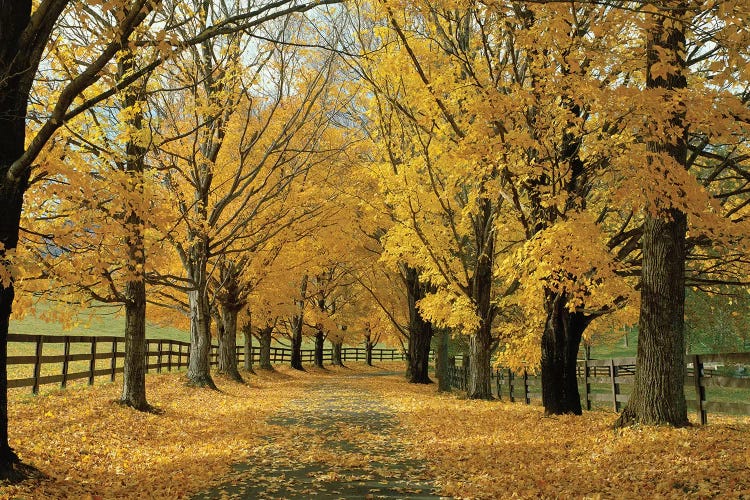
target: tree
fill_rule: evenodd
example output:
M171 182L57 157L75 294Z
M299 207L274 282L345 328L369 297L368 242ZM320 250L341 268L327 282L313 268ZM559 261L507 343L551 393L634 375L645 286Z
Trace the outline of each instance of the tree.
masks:
M298 370L303 370L302 363L302 357L301 352L303 337L304 313L305 304L307 299L308 276L306 273L302 278L300 286L300 295L295 301L297 308L296 314L290 320L292 348L291 359L291 367Z
M616 425L625 425L631 422L650 424L666 423L677 426L688 425L687 410L683 388L686 369L683 356L685 352L684 333L685 275L687 215L675 205L658 203L648 208L643 227L641 293L641 304L636 374L631 396ZM687 1L667 1L649 10L646 34L646 90L659 90L666 103L672 101L687 84L685 47L686 43ZM684 120L685 110L681 104L672 105L666 120L673 132L651 139L647 147L652 154L647 157L648 168L666 174L671 168L685 168L687 156L687 127Z
M119 21L117 29L100 34L99 44L92 44L96 51L67 82L61 82L58 98L50 101L50 111L42 118L38 129L26 146L26 119L30 92L48 42L55 31L57 22L69 6L71 0L42 0L34 9L32 0L14 0L0 3L0 127L0 252L2 267L0 290L0 396L0 476L11 477L18 459L8 444L7 427L7 368L5 362L7 351L7 329L15 294L10 269L10 260L18 243L18 234L24 194L31 174L31 165L53 135L67 121L140 78L138 71L95 96L87 97L85 101L76 107L72 107L76 99L101 78L101 71L128 42L131 35L152 12L159 3L151 0L116 1L102 5L102 9L114 12ZM294 12L303 12L322 4L337 3L329 0L300 4L282 1L244 12L206 28L197 39L182 42L183 46L208 38L218 33L239 30ZM152 62L151 67L158 65L163 59Z
M99 53L63 86L55 105L41 127L26 147L26 122L29 97L39 64L58 20L69 4L69 0L45 0L33 10L31 0L2 2L0 7L0 121L0 215L0 261L3 267L0 289L0 477L14 476L14 465L20 461L8 444L7 383L7 369L6 365L8 324L15 293L8 262L18 243L18 235L24 194L28 187L31 171L31 165L46 143L69 115L74 99L99 79L102 68L126 45L131 34L151 12L154 3L146 0L135 1L126 6L115 4L110 8L120 12L121 20L117 33L102 45Z
M181 63L188 69L183 74L187 81L176 83L186 89L183 98L163 102L160 109L170 122L161 146L168 172L169 187L175 194L182 221L183 236L169 235L180 257L189 285L189 301L191 314L191 360L188 377L193 385L214 387L209 371L210 319L210 276L226 254L250 251L284 229L297 219L306 218L318 207L295 206L287 199L296 187L295 181L302 178L321 161L316 155L320 148L327 146L329 122L327 113L335 111L336 102L328 84L335 67L330 58L322 61L293 46L299 35L305 32L305 21L288 19L266 36L280 43L264 42L250 63L242 62L241 41L235 38L224 44L204 42L201 51ZM196 29L201 32L210 17L205 17ZM191 105L187 111L184 106L186 101Z
M364 64L362 74L373 90L372 108L378 127L373 133L379 150L377 172L382 192L392 207L395 221L385 238L386 254L407 264L405 275L420 314L436 326L456 329L470 337L469 397L491 399L490 358L498 342L492 331L498 311L495 304L505 291L499 289L494 275L500 242L494 227L505 211L506 200L497 193L502 171L491 155L479 150L480 137L488 135L485 119L471 107L486 99L478 87L466 82L466 73L460 59L451 59L451 51L467 50L471 12L452 12L454 22L451 33L458 33L452 45L433 44L430 36L423 36L425 30L441 37L443 27L437 17L443 12L416 1L413 6L418 15L395 14L386 4L381 13L391 28L389 37L383 39L377 59L380 70ZM416 292L414 270L428 291ZM412 326L419 326L418 318L413 314ZM397 68L409 68L407 74Z
M146 274L154 269L147 269L146 254L156 242L145 237L146 230L164 221L164 212L153 195L153 176L146 162L147 145L150 139L144 116L147 112L144 97L148 78L147 74L138 84L129 86L119 95L71 121L39 157L40 170L25 196L36 208L25 213L22 222L24 230L18 264L23 267L16 275L17 287L27 294L72 308L71 304L89 305L93 302L122 306L125 312L125 352L122 403L139 410L152 410L146 399L145 384ZM60 78L65 79L76 62L61 48L55 47L55 62L49 62L48 77L56 70L61 72ZM131 51L123 51L113 77L119 81L136 69L139 63ZM104 31L106 26L99 26L97 31ZM99 17L100 22L112 21ZM75 46L65 48L75 52Z

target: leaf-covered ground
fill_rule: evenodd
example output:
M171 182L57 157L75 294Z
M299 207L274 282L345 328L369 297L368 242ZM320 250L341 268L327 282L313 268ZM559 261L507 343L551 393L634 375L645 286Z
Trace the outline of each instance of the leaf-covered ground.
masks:
M0 488L0 496L30 498L100 497L105 498L256 497L375 498L379 496L428 497L434 494L460 498L537 497L639 497L750 498L750 420L710 417L710 426L682 429L642 428L612 431L613 413L589 412L582 417L544 417L540 407L516 403L467 401L452 395L437 395L434 387L408 385L400 376L382 376L383 369L355 368L302 373L283 368L276 373L249 377L247 386L219 380L221 392L186 388L180 374L148 376L149 400L165 412L160 415L141 414L113 404L119 389L117 384L61 391L37 397L13 394L10 405L11 441L24 460L40 468L49 479Z
M197 499L222 498L229 496L258 499L271 498L307 499L312 498L402 498L437 499L429 474L423 462L408 458L398 436L399 430L395 408L384 399L366 388L353 387L338 378L311 385L303 399L291 399L267 421L274 427L272 433L264 437L266 443L256 448L254 455L263 458L238 465L225 483L201 493Z

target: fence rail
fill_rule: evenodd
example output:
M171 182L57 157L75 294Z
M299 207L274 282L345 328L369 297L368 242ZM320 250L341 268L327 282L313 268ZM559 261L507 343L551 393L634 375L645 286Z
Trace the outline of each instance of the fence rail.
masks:
M730 364L750 367L750 353L722 354L688 355L685 359L686 366L685 391L688 408L696 413L700 424L706 424L708 413L725 413L750 416L750 376L730 376L715 367ZM622 390L633 385L635 372L635 358L617 358L615 359L579 360L577 370L581 392L582 405L590 411L593 403L605 403L618 413L629 399L629 391ZM530 404L531 399L541 399L541 377L526 373L514 374L511 370L496 370L492 375L493 393L501 399L506 394L510 402L520 400ZM449 376L452 386L465 391L468 383L467 373L463 366L451 365L449 369Z
M91 386L97 377L107 377L114 382L116 375L124 372L123 362L117 362L125 357L125 338L113 336L89 336L8 334L8 343L34 344L33 355L7 355L7 366L25 365L32 368L30 377L8 379L8 388L31 387L33 393L37 394L41 385L58 384L64 389L69 382L86 379ZM158 372L180 370L188 366L190 343L169 339L146 339L146 370ZM396 349L372 349L372 361L404 360L403 351ZM366 361L366 349L358 347L344 347L342 351L342 361ZM291 361L291 348L271 347L271 363L277 364ZM302 362L312 363L314 359L314 349L302 349ZM218 365L218 345L212 345L210 356L210 365ZM252 361L257 364L260 360L260 348L254 346L251 350ZM237 345L238 362L243 363L245 358L244 345ZM332 349L323 349L323 362L332 361Z

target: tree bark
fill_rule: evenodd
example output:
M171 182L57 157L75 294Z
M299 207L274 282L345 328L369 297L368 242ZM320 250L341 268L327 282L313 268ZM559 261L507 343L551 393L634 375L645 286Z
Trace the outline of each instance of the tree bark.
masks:
M304 371L304 368L302 364L302 356L301 352L303 339L302 332L302 315L293 317L293 329L291 343L291 368Z
M436 371L436 375L438 379L438 392L451 392L451 387L449 375L449 363L448 356L450 333L447 329L443 328L440 335L440 340L438 346L437 354L435 359Z
M209 306L205 283L201 286L201 281L197 280L197 290L191 290L188 294L190 313L190 336L191 344L187 375L189 386L217 388L210 374L210 353L211 347Z
M339 341L332 341L332 366L344 366L342 359L343 340Z
M372 353L374 345L372 339L371 333L368 326L365 332L365 337L366 363L368 366L372 366Z
M147 368L145 331L146 315L146 300L145 281L131 281L126 284L125 295L126 299L125 308L125 349L123 387L120 403L141 411L150 411L154 409L147 403L145 377Z
M426 286L420 282L418 269L405 265L404 272L405 281L407 288L409 319L407 354L407 379L410 383L427 384L433 383L428 374L430 345L433 333L432 324L424 319L418 309L417 304L426 294Z
M408 351L407 357L409 364L410 383L425 384L430 384L433 382L429 377L429 354L431 346L432 328L430 322L426 322L421 325L422 329L415 334L409 336Z
M126 265L129 275L133 277L125 286L125 351L123 385L120 403L141 411L150 411L154 409L147 403L145 377L147 369L146 319L146 303L145 270L146 260L144 238L144 223L140 208L131 208L125 221L128 237L128 261ZM146 148L137 141L128 138L126 149L125 171L129 174L129 190L143 202L145 197L143 189ZM122 105L124 109L130 109L143 100L144 81L142 87L134 86L127 87ZM134 68L134 55L129 53L118 62L118 74L120 79ZM133 114L129 124L135 130L143 127L143 115L139 112Z
M685 349L684 320L686 240L687 216L671 206L657 206L646 214L642 240L641 302L635 376L633 389L629 400L615 426L634 424L688 426L687 410L683 387L686 368L684 360ZM665 89L668 97L673 89L684 89L687 85L684 56L686 1L665 1L661 11L653 14L652 26L647 30L647 89ZM660 153L682 166L686 165L687 147L687 127L684 122L685 106L680 106L670 113L670 129L681 131L677 137L664 137L649 143L649 149L656 154ZM662 71L654 73L652 69L658 62L669 67L665 76ZM650 162L650 167L660 170L657 159Z
M271 363L271 351L272 335L273 327L267 326L261 330L259 335L260 353L259 368L266 370L274 370L274 369Z
M242 327L242 331L244 336L244 369L250 373L254 373L253 366L252 336L251 329L251 324L249 320L248 322L244 323Z
M687 409L684 393L685 364L684 315L684 275L686 216L677 210L670 210L673 219L669 220L647 216L644 226L643 244L641 305L634 386L629 400L616 424L622 426L637 423L651 425L667 424L675 426L688 426Z
M491 388L491 358L493 347L491 328L494 316L494 310L491 302L493 277L492 273L494 249L494 240L491 235L484 242L485 247L478 258L475 272L471 283L472 297L480 323L478 330L470 337L469 348L469 373L467 395L470 399L493 399ZM492 212L490 203L485 200L482 204L482 217L478 218L477 231L487 232L487 228L492 227Z
M237 322L238 310L230 305L225 304L221 304L221 312L219 320L222 326L219 330L218 340L219 344L218 373L225 375L237 382L245 382L239 372L237 355L236 351L237 345Z
M486 328L482 327L476 333L471 335L469 341L469 354L468 358L469 364L469 368L467 395L468 399L482 399L489 400L494 399L491 390L491 363L492 339Z
M0 274L7 277L10 270L7 252L17 248L24 192L28 186L29 173L28 169L19 179L10 180L7 176L11 164L23 154L25 145L25 121L27 112L28 90L21 85L22 75L18 66L23 64L19 44L20 34L29 22L32 4L31 0L15 0L0 3L0 267ZM17 466L20 462L19 458L9 445L8 435L7 380L7 348L9 321L15 293L13 282L0 279L0 479L13 478L17 473ZM34 67L23 67L23 71L35 71Z
M301 350L302 346L302 330L304 322L304 309L306 301L308 280L308 276L306 273L302 278L300 289L300 295L296 302L297 312L292 319L292 331L291 346L292 350L291 357L291 368L303 371Z
M582 409L576 373L577 363L577 355L583 332L590 322L590 318L579 312L568 311L567 296L563 293L557 293L545 289L545 311L547 316L541 342L541 354L542 401L546 414L569 414L582 415Z
M324 368L324 362L323 357L324 349L325 333L321 330L317 330L315 337L314 359L314 363L315 367L320 368Z

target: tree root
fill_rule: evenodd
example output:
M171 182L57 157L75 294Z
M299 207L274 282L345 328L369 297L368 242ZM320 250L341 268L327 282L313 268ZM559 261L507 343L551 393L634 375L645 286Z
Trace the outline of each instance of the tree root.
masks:
M214 390L218 390L218 389L210 375L201 375L203 376L193 377L188 376L188 379L186 385L189 387L204 388L208 388Z
M238 383L244 384L245 382L239 371L235 369L236 370L223 371L219 371L218 374L230 379L231 380Z
M151 405L146 402L140 403L135 403L129 400L125 399L114 400L114 403L120 406L126 407L142 412L151 414L158 415L164 414L164 410L157 407Z

